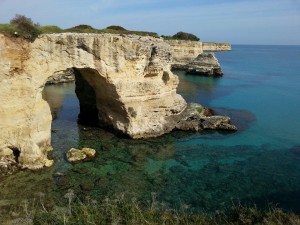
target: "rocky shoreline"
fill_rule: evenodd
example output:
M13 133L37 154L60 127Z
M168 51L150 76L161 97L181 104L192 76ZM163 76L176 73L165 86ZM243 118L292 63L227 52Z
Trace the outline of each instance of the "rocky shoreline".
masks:
M76 92L80 105L80 119L95 117L95 122L133 139L140 139L160 136L176 129L197 131L204 129L221 129L236 130L236 127L232 126L228 117L208 116L203 106L188 105L181 95L175 93L180 79L171 72L171 65L179 62L185 65L189 65L191 71L200 72L199 66L208 66L208 62L216 58L206 55L200 59L199 54L203 54L202 44L197 42L193 43L176 42L178 52L162 39L151 37L143 37L135 35L101 34L69 33L62 33L58 34L43 34L30 43L20 38L12 38L0 34L0 84L3 88L0 94L0 102L2 106L0 126L0 159L4 154L6 149L15 150L16 155L11 151L10 155L21 168L38 169L51 166L54 160L48 160L47 155L51 149L51 124L52 118L49 106L42 96L43 87L46 82L51 83L73 81L73 71L67 69L74 68L76 84ZM217 69L208 69L209 73ZM69 70L66 74L62 71ZM10 104L5 104L8 100ZM193 52L192 56L188 55Z
M171 41L164 41L168 44L173 48L173 60L171 64L172 70L181 70L186 71L186 73L198 75L203 76L218 77L223 76L223 72L219 63L213 52L216 51L231 51L231 45L226 43L212 43L196 41L173 40ZM61 83L74 82L75 80L74 69L70 68L66 70L60 71L55 73L47 79L46 85L58 84Z
M204 130L220 130L237 131L237 127L236 126L231 124L230 119L229 117L220 115L215 115L213 111L213 110L196 103L190 103L182 114L181 113L180 119L176 126L176 129L181 130L199 131Z
M172 64L172 69L175 70L183 70L187 73L192 74L206 76L215 77L219 77L223 76L223 73L220 65L217 59L214 55L213 53L204 53L199 55L194 59L194 60L186 64Z

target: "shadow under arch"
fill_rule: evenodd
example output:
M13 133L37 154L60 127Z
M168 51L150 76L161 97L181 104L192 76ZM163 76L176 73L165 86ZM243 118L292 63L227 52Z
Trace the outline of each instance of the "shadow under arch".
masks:
M127 113L123 103L119 100L120 98L117 92L115 84L110 83L108 79L99 74L97 70L90 68L79 68L73 67L72 69L75 79L75 92L79 102L79 106L80 110L78 116L78 123L82 125L99 127L118 132L118 127L114 127L114 124L128 124ZM53 120L57 118L57 113L62 109L63 103L64 93L49 91L52 93L45 93L45 87L44 89L43 98L47 101L51 109Z

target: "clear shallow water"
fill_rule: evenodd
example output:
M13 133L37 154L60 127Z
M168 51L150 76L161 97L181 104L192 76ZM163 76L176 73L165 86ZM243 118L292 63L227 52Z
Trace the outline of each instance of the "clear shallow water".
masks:
M61 199L68 189L72 188L79 197L90 196L95 199L102 199L106 196L123 193L141 200L149 200L154 191L159 200L173 207L186 204L197 210L212 212L229 206L237 201L247 204L255 204L262 208L272 201L285 209L300 213L300 145L300 121L298 117L300 110L300 62L300 46L233 46L233 52L216 53L224 72L224 77L219 79L186 75L181 72L176 72L181 79L178 91L189 102L197 102L213 108L217 112L231 116L233 121L241 129L235 133L205 132L201 133L175 132L156 139L144 140L135 140L121 139L104 130L93 128L86 131L76 123L79 110L78 101L74 92L74 84L66 84L46 87L44 94L53 109L57 110L57 117L53 122L52 144L54 148L53 155L56 160L55 166L49 170L36 172L23 171L0 181L0 205L11 204L25 198L35 198L39 192L46 193L49 205L56 199ZM63 153L71 147L91 147L97 149L97 157L90 161L74 164L67 163ZM64 176L55 176L57 172L64 174Z

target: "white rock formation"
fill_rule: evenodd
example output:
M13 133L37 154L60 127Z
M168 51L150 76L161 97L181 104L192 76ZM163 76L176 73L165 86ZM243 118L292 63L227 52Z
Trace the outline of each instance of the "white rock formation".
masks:
M165 42L169 44L172 47L173 51L173 60L172 65L176 68L183 66L191 62L199 55L203 53L203 44L201 41L197 41L177 40L166 40Z
M36 169L52 165L52 161L47 159L47 153L51 148L50 144L52 119L49 105L42 97L42 91L48 78L54 74L73 68L77 77L76 82L76 91L82 111L96 111L96 116L99 122L133 138L145 138L158 136L176 129L190 130L213 129L228 129L233 130L237 128L229 124L229 118L221 117L210 118L204 114L188 108L184 99L176 93L178 82L178 77L172 74L170 69L172 61L172 47L160 39L130 35L126 36L113 34L84 34L65 33L57 34L40 35L32 44L20 38L8 37L0 34L0 83L1 87L0 96L0 161L15 159L19 166L25 168ZM88 89L90 93L85 93Z
M133 138L142 138L158 136L170 131L175 127L167 123L167 118L180 114L186 107L186 103L182 97L175 92L178 84L178 79L170 70L170 65L172 58L170 46L159 39L149 37L127 36L108 34L77 34L65 33L61 34L42 35L31 44L19 38L9 38L0 34L0 83L1 87L0 98L0 113L1 117L0 124L0 153L8 148L19 151L18 163L25 168L36 169L45 166L50 166L52 162L47 159L47 152L50 148L51 113L48 104L42 99L42 91L48 77L58 72L71 68L77 68L85 80L95 89L96 101L100 119L117 130L128 135Z

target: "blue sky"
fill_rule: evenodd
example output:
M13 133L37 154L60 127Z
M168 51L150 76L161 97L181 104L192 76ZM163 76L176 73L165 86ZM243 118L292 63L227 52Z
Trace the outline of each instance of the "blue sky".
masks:
M279 44L300 45L300 0L0 0L0 23L8 23L11 18L16 14L22 14L31 18L42 25L57 25L63 28L67 28L81 24L89 24L96 28L104 28L110 25L120 25L131 30L144 30L156 32L162 35L172 35L179 31L183 31L193 33L205 41L227 42L235 44Z

